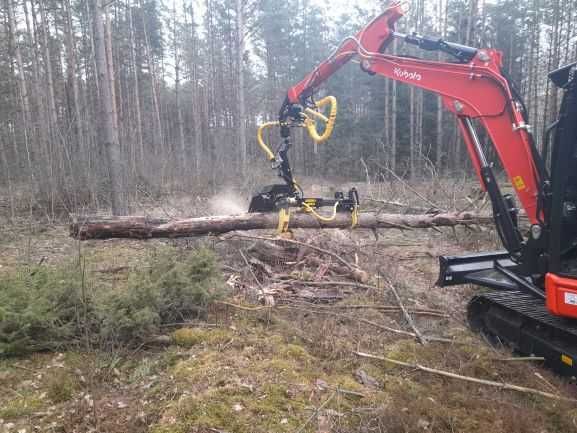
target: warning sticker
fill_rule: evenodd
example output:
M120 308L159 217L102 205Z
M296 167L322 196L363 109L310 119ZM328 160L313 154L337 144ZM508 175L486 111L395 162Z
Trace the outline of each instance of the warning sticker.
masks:
M564 295L564 300L565 304L573 305L577 305L577 294L569 292L565 292Z
M516 189L519 190L523 190L527 187L526 186L522 177L520 176L515 176L513 179L513 183Z

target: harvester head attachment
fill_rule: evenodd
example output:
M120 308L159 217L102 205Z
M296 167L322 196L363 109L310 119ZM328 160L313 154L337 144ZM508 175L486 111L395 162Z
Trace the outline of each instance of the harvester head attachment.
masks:
M249 213L264 212L262 213L278 211L282 207L286 206L287 201L291 198L295 198L294 190L288 185L284 184L275 184L271 185L265 186L261 192L252 197L249 207Z
M357 209L359 205L359 198L357 190L353 187L346 195L342 192L336 192L333 199L307 197L303 198L301 193L292 188L288 185L282 184L275 184L264 187L261 192L252 197L249 207L249 213L263 212L262 213L279 211L281 209L291 207L301 208L306 211L313 209L318 209L324 207L334 207L335 212L351 212Z

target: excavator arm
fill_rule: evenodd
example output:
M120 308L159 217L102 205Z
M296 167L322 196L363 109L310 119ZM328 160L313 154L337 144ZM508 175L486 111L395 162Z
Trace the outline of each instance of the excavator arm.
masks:
M489 173L491 167L484 154L472 121L477 119L487 132L492 142L511 183L531 223L538 224L542 219L543 208L540 204L541 187L547 175L534 146L529 126L526 121L523 104L515 95L508 80L501 72L502 56L499 51L492 49L477 49L417 35L405 35L395 32L395 22L404 15L403 5L395 4L384 11L353 37L347 38L331 56L320 64L301 81L289 89L279 115L280 123L289 122L299 115L301 107L309 107L316 90L339 69L346 63L354 58L358 59L362 70L373 75L378 75L424 89L440 95L447 110L456 115L471 160L483 188L491 192L495 179ZM428 51L439 50L454 58L455 62L433 61L385 53L386 49L394 39L417 46ZM514 227L505 221L504 236L509 237L505 242L510 249L520 250L520 239L515 240ZM507 202L493 210L503 213L507 211ZM501 197L490 197L498 202L502 201ZM499 215L506 220L507 215Z

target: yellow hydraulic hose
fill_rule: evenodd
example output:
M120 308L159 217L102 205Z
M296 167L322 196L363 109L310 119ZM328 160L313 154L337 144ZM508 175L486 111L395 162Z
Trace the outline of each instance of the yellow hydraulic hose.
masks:
M305 117L304 124L296 125L305 127L313 140L317 143L321 143L328 140L332 133L335 125L335 120L337 116L337 99L333 96L326 96L315 103L316 110L309 108L304 109ZM264 130L276 126L280 126L280 122L266 122L259 126L256 135L256 139L258 144L265 154L269 161L275 161L275 156L269 145L265 143L263 136ZM325 129L321 135L318 131L316 121L319 120L325 124ZM328 105L330 106L328 117L318 111Z
M275 157L269 146L265 143L262 136L264 129L269 128L275 126L279 126L279 121L273 122L265 122L264 124L260 125L257 131L257 141L259 145L265 153L267 157L270 161L274 161Z
M313 216L319 220L324 222L328 222L332 221L336 218L337 212L337 208L340 202L336 202L333 208L333 212L331 216L329 217L328 217L321 215L314 210L314 208L309 205L305 202L303 202L302 205L305 211L306 212L310 212Z
M309 108L304 109L305 117L304 124L298 125L306 128L311 138L317 143L321 143L329 139L333 131L337 112L337 99L333 96L327 96L316 102L315 106L316 110ZM276 121L272 122L266 122L259 126L257 132L257 142L270 161L275 161L275 156L273 152L263 139L263 133L265 129L275 126L280 126L280 122ZM326 124L322 134L319 133L316 127L316 119ZM317 111L330 104L328 117Z
M305 108L304 113L304 123L293 124L293 126L300 126L306 128L311 138L317 143L321 143L329 139L333 131L337 113L337 99L333 96L326 96L315 103L315 109ZM273 122L266 122L259 126L257 132L257 142L270 161L275 161L275 156L273 152L264 140L263 135L264 130L271 127L282 125L278 120ZM314 209L315 208L304 201L302 203L302 210L309 213L321 222L330 222L336 219L339 202L334 203L332 215L328 216L323 216ZM278 231L281 233L288 231L290 216L290 210L284 208L279 211L279 218ZM351 213L351 226L354 227L358 224L359 215L358 206L355 206ZM316 120L323 122L325 125L323 133L319 133L316 127ZM328 117L321 113L320 110L329 104L329 110ZM294 182L295 189L301 189L295 181Z
M305 120L305 125L310 136L317 143L321 143L329 139L332 133L334 126L337 113L337 99L333 96L327 96L316 102L316 108L321 109L325 106L330 104L330 106L328 118L317 111L308 109L304 111L310 115L324 121L325 123L325 128L323 133L321 135L317 130L315 120L311 119L310 117Z
M303 202L302 205L304 211L310 213L317 219L323 222L331 222L336 218L339 202L336 202L334 206L332 215L327 217L320 214L314 210L315 209L305 202ZM358 224L359 214L358 206L355 206L351 212L351 228L355 228Z

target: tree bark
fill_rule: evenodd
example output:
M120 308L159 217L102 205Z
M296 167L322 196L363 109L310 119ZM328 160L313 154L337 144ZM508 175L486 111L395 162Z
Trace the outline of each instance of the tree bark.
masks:
M14 55L18 69L19 99L22 111L22 129L24 142L26 153L27 166L32 184L35 184L34 173L30 149L30 106L27 83L24 65L20 48L20 43L16 35L17 29L17 23L14 15L13 0L6 0L7 8L10 39L14 50ZM16 155L17 162L19 158L19 153L17 149Z
M184 129L184 124L181 105L180 92L180 60L178 32L178 27L176 7L176 2L173 0L173 39L174 61L175 82L174 86L175 92L175 106L177 118L178 138L179 148L181 156L181 166L184 172L188 172L189 167L188 160L188 150L185 142Z
M115 142L121 143L120 142L118 119L118 112L116 90L116 78L114 66L114 61L112 43L112 26L108 10L104 9L105 21L104 27L105 31L105 48L107 63L110 91L112 111L112 117L114 138Z
M238 101L238 133L239 141L241 169L243 174L246 174L247 164L247 151L246 128L246 115L245 92L244 85L245 81L244 76L244 50L245 48L244 33L243 5L242 0L236 0L235 4L236 8L237 28L237 47L236 45L237 53L237 79Z
M390 167L393 172L396 172L397 150L397 109L398 101L397 103L398 93L398 84L396 80L393 80L391 84L392 88L392 93L391 97L392 101L391 113L392 111L391 122L391 156ZM394 52L397 52L397 41L396 37L393 43L393 48Z
M33 53L32 58L32 64L34 91L31 93L35 100L37 113L31 117L31 121L35 119L35 129L37 130L40 143L39 150L43 163L40 167L40 178L46 179L46 182L40 182L40 188L45 199L50 205L51 210L53 208L55 189L53 186L53 154L47 126L49 122L47 115L46 99L43 85L41 83L41 76L40 69L41 59L39 35L40 32L36 17L34 2L30 1L30 19L28 16L27 0L23 1L23 9L26 17L27 31L31 38L32 48Z
M28 129L30 112L30 106L27 86L24 65L20 48L20 44L16 35L17 29L17 25L13 9L13 0L7 0L6 4L7 6L9 30L11 42L14 50L14 54L18 70L18 79L20 95L20 100L22 105L25 127Z
M153 152L156 155L161 155L166 158L164 142L164 137L160 112L159 89L156 71L147 28L145 15L142 12L142 28L144 39L145 54L151 81L150 85L153 113L153 122L154 120L153 135L154 139ZM143 9L143 2L140 0L140 8Z
M65 20L66 36L67 67L67 75L68 85L72 93L72 110L70 110L70 116L74 118L69 122L74 125L76 142L75 141L73 150L77 152L81 150L84 143L82 121L80 109L80 102L79 89L77 77L77 55L74 37L74 33L70 0L64 2L66 16Z
M228 216L215 216L174 220L141 216L103 217L80 216L70 225L70 233L72 237L83 240L90 239L129 238L143 239L150 238L172 238L224 233L239 230L275 229L278 225L278 215L274 213L254 213ZM367 212L359 215L358 223L354 228L363 229L421 229L434 227L492 223L492 218L471 213L455 213L411 215ZM321 222L311 215L304 213L296 213L290 217L290 227L304 229L351 228L351 214L340 212L332 222Z
M49 112L49 116L51 123L51 128L56 128L58 117L57 113L55 92L53 76L52 59L49 42L48 26L44 0L40 0L38 1L41 20L41 24L40 28L43 36L43 44L45 60L45 66L47 77Z
M191 21L188 23L191 52L188 64L191 80L191 99L190 103L192 114L192 124L194 139L194 175L196 179L200 178L202 155L202 111L203 103L201 91L199 84L199 66L200 60L199 55L199 43L197 39L195 18L192 4L188 10L188 17L185 11L185 17Z
M123 190L121 179L122 172L121 167L122 162L118 137L115 128L113 98L111 91L112 85L111 80L114 78L109 75L110 71L107 64L107 60L105 36L105 26L103 18L103 11L102 0L98 0L95 5L94 12L95 58L100 86L100 102L101 118L100 120L102 128L101 139L101 144L104 150L108 172L110 203L113 215L118 215L124 213L125 206Z
M133 159L138 162L138 166L135 161L132 166L141 168L145 153L144 150L142 124L142 118L140 101L141 99L139 87L139 81L138 66L136 52L136 45L134 32L133 13L133 7L128 1L127 3L129 28L130 32L130 51L132 71L133 87L133 96L135 115L136 137L136 144L138 155L138 157Z

